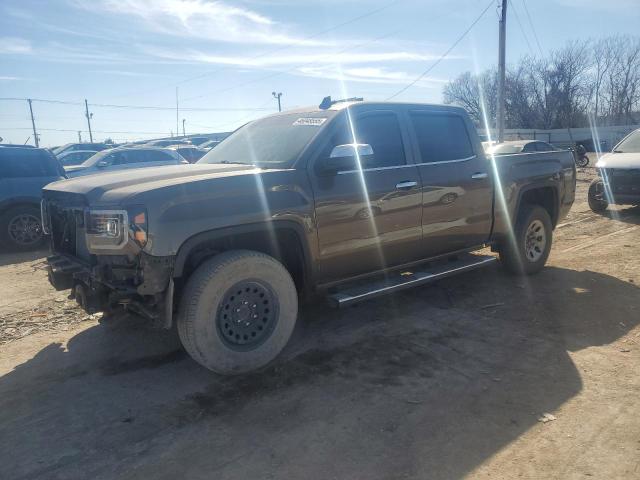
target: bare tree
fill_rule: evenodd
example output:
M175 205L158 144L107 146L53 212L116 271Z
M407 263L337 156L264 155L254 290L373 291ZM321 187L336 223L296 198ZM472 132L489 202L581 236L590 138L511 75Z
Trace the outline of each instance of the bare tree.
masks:
M443 91L444 103L451 104L455 104L465 108L475 123L481 126L484 122L484 111L490 125L494 125L495 121L497 102L497 70L494 69L485 71L479 75L475 75L470 72L465 72L452 81L446 84Z

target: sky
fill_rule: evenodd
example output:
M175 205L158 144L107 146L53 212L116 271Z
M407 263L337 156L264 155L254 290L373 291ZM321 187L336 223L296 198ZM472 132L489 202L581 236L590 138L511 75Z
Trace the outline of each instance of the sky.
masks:
M28 103L22 97L55 102L33 101L34 114L42 145L50 146L77 141L79 130L84 141L89 140L83 102L88 100L95 140L113 139L119 141L168 136L182 131L183 121L186 133L230 131L248 121L277 111L277 102L271 92L281 92L282 108L289 109L318 104L326 94L336 98L358 96L368 100L384 100L400 92L393 100L441 103L443 86L462 72L482 70L497 63L498 27L497 0L302 0L1 0L0 5L0 132L3 142L33 143ZM517 61L523 54L545 55L572 39L584 40L616 34L637 34L640 17L640 0L510 0L507 25L507 63ZM486 13L446 57L433 66L488 6ZM179 108L176 122L176 87Z

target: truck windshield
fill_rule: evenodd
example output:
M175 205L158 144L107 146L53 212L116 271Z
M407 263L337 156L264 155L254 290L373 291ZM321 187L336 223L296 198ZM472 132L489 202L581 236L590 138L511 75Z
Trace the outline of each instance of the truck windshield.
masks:
M640 130L636 130L630 134L624 139L614 148L614 152L619 153L640 153Z
M250 123L240 128L200 159L197 163L238 163L275 168L290 168L305 147L327 123L328 119L336 113L332 111L318 112L300 113L279 115L263 118Z

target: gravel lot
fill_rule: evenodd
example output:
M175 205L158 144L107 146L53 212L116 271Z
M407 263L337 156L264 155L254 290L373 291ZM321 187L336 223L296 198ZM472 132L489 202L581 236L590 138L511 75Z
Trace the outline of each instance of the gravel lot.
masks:
M592 214L586 203L586 191L593 169L579 171L578 202L556 231L549 265L540 275L523 279L508 276L498 265L337 312L319 304L303 308L294 339L276 364L259 373L224 379L201 368L179 348L174 337L134 324L106 328L49 287L41 263L43 254L0 255L0 460L3 478L262 479L390 479L525 478L529 479L640 478L640 247L640 208L616 208L604 215Z

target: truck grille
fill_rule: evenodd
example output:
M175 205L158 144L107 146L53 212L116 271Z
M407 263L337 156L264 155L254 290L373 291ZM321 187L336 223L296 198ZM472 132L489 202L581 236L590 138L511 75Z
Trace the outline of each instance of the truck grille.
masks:
M43 210L47 212L48 216L48 221L47 225L50 232L52 249L54 253L71 255L86 260L90 259L86 248L85 239L84 208L80 207L63 207L54 202L48 202Z
M632 195L640 195L640 169L622 169L620 170L614 170L613 174L610 178L610 182L613 193Z

